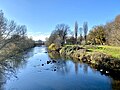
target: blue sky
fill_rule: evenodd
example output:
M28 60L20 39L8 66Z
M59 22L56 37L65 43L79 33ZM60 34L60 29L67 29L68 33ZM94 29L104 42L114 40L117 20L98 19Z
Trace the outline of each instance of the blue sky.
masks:
M23 24L27 26L28 30L28 35L33 37L33 39L42 39L42 40L52 32L57 24L65 23L65 24L69 25L71 30L73 31L74 29L74 24L76 20L81 28L81 25L82 27L84 21L87 21L88 23L89 29L96 25L104 24L107 22L112 21L115 17L116 15L120 14L120 1L118 0L0 0L0 9L4 12L6 17L9 19L15 20L18 24Z

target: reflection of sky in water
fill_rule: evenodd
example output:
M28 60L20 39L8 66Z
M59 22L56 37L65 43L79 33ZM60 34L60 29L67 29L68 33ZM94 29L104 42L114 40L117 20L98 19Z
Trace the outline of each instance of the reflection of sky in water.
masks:
M42 47L35 47L34 54L40 53L44 53L46 51L45 48L46 50L45 46L40 46Z
M58 59L55 63L51 63L47 64L47 61L52 61L49 57L47 53L43 53L45 52L45 47L35 47L33 51L34 55L32 55L28 60L27 58L27 63L25 68L19 70L19 74L18 72L17 75L18 79L12 78L10 80L9 79L5 85L6 89L9 90L47 90L92 90L96 89L103 90L111 90L111 79L108 77L100 74L100 72L96 71L95 70L90 68L87 64L84 64L76 63L70 60ZM43 67L42 65L43 63Z

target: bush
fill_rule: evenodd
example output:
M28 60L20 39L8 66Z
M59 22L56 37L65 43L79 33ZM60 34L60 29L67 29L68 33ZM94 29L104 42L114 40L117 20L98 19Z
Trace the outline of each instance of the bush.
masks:
M53 43L47 48L51 51L53 51L57 50L57 46Z

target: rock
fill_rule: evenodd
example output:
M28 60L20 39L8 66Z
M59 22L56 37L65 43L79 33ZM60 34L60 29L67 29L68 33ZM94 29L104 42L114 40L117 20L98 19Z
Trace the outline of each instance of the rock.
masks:
M44 64L41 65L44 66Z
M52 63L56 63L58 61L53 60Z
M53 70L56 71L56 69Z
M103 72L103 69L100 69L101 72Z
M52 61L47 61L47 65L48 64Z
M110 73L108 72L110 71L106 71L106 74Z
M84 55L82 59L83 62L87 62L87 59Z

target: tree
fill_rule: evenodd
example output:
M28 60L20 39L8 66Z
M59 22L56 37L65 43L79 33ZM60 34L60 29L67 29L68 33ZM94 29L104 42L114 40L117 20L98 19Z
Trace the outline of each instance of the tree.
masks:
M97 26L93 27L93 29L89 32L88 37L88 39L90 43L96 45L94 44L99 44L103 45L106 41L105 29L104 26L100 25L102 26Z
M83 27L84 34L85 44L87 43L87 38L88 26L87 22L84 22Z
M74 44L75 43L75 39L74 36L69 36L68 38L67 36L66 43L69 44Z
M105 29L107 30L105 30L106 36L106 43L109 45L120 46L120 15L119 15L117 16L116 16L114 21L110 22L105 25Z
M108 45L112 45L119 46L120 44L120 21L119 23L117 22L112 22L106 25L106 39L107 37L106 41L107 39L107 43Z
M3 43L6 36L4 38L5 30L6 32L7 21L5 17L4 16L4 12L3 14L2 10L0 10L0 48L1 50L3 46L4 47Z
M26 34L27 30L27 27L24 25L17 25L15 21L6 19L4 16L4 14L1 10L0 12L0 52L2 52L0 55L0 57L4 57L4 55L6 56L10 56L7 54L12 54L11 52L15 50L15 49L19 51L20 49L20 52L23 48L24 50L26 49L32 46L33 46L33 41L27 38Z
M11 42L11 40L9 39L11 36L11 35L14 31L13 25L14 26L16 25L11 21L12 22L8 22L8 21L4 16L4 14L1 10L0 13L0 50L4 48L7 44Z
M120 15L119 15L115 17L115 22L120 23Z
M77 45L77 41L78 29L78 24L76 20L75 25L75 39Z
M80 27L79 29L80 35L79 40L81 45L82 39L82 28Z
M56 25L55 29L51 34L47 41L46 42L47 46L48 46L53 43L54 43L59 46L63 46L64 45L66 41L67 33L69 30L69 29L68 25L63 24L59 24L57 25Z
M74 36L74 31L69 31L69 36L67 36L66 43L69 44L75 44L76 42Z
M69 30L69 29L68 25L62 24L58 24L55 29L57 33L57 34L61 41L61 45L63 46L65 44L66 40L67 33Z

